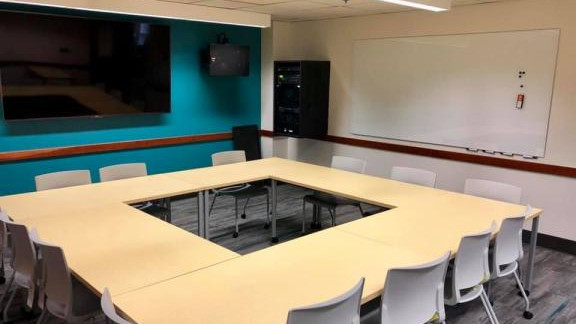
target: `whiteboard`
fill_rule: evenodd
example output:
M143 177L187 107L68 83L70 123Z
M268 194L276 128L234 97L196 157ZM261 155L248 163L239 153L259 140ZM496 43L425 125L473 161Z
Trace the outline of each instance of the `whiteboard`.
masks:
M555 71L560 30L546 30L523 31L380 39L358 40L354 43L350 130L353 134L428 143L537 157L544 157ZM518 94L526 95L522 110L515 108Z

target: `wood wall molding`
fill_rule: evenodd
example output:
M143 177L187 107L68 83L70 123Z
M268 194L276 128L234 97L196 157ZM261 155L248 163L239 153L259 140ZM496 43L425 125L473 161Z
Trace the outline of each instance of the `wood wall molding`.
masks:
M321 140L329 142L372 149L415 155L468 163L505 168L523 171L567 177L576 178L576 168L540 163L509 159L487 156L448 151L411 146L359 139L329 135ZM270 137L274 136L273 132L264 130L260 132L262 136Z
M60 147L20 151L4 152L0 152L0 163L52 158L80 155L109 152L126 150L141 149L178 145L227 140L232 139L232 133L218 133L214 134L204 134L187 136L163 138L143 140L109 143L95 144L66 147Z
M329 135L321 140L334 143L379 150L429 157L453 161L470 163L544 174L576 178L576 168L539 163L477 155L426 148L358 139ZM54 158L99 153L138 149L143 149L168 146L179 145L228 140L232 139L232 133L217 133L213 134L204 134L176 137L109 143L95 144L66 147L60 147L30 150L6 152L0 152L0 163L14 162L32 160ZM267 130L261 130L260 136L274 138L274 132Z

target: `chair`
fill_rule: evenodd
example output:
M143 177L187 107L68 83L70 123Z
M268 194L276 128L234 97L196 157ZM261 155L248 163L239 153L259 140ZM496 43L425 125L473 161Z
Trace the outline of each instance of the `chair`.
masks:
M6 279L5 278L5 264L4 257L6 256L6 252L8 247L8 242L7 231L5 221L11 221L7 213L0 208L0 285L5 283Z
M485 290L483 285L490 280L490 275L488 254L491 235L496 226L494 223L492 228L481 233L464 236L461 240L456 257L453 264L448 270L445 282L445 304L453 306L459 304L468 302L480 298L487 313L489 319L492 324L497 324L499 323Z
M511 217L503 220L499 232L496 237L492 251L492 258L491 268L492 274L491 279L495 280L502 277L513 275L525 303L525 310L523 314L524 318L530 319L534 316L530 311L530 303L518 273L519 267L519 261L523 258L522 237L522 232L526 216L532 213L532 209L529 205L525 212L520 215ZM488 291L492 292L491 286Z
M104 182L147 176L148 175L146 163L129 163L127 164L120 164L99 168L100 181ZM171 202L170 198L165 198L157 201L138 204L133 206L152 215L161 215L162 219L170 223L171 223Z
M101 306L102 310L107 318L109 320L116 324L133 324L126 320L117 314L109 289L105 288L102 295L101 300Z
M477 179L466 179L464 193L470 195L491 199L517 204L521 204L522 188L508 184L493 181Z
M445 323L444 296L444 283L446 271L450 257L450 253L447 253L440 258L427 264L402 268L390 269L387 275L382 294L380 312L381 324L421 324L430 322Z
M71 171L67 171L57 172L35 176L36 191L55 189L74 186L88 184L92 183L91 175L89 170L75 170Z
M362 293L365 279L363 277L352 289L342 295L327 301L313 305L290 310L288 316L287 324L360 324L360 310Z
M42 267L43 279L40 283L40 291L43 292L43 298L38 298L43 302L39 305L42 312L36 324L42 324L48 319L49 315L56 317L67 322L80 322L94 317L100 310L100 299L75 278L71 274L63 251L60 247L47 244L34 235L32 239L42 255Z
M435 188L437 174L433 172L426 170L414 168L396 166L392 168L391 175L391 179L394 180L412 184L430 187Z
M37 278L37 262L36 251L31 240L26 226L4 219L1 221L7 229L11 236L12 248L12 258L11 262L13 273L10 278L4 292L0 298L0 305L2 305L6 297L9 296L6 304L3 308L3 321L8 323L8 313L16 294L21 288L27 292L26 305L28 309L32 309L35 303L35 298ZM13 285L18 286L10 291Z
M310 195L306 195L303 199L303 204L302 233L306 233L306 203L314 204L315 210L317 207L320 214L323 207L329 211L332 221L332 226L336 226L336 208L339 206L344 206L349 205L358 208L362 216L366 216L360 202L350 199L344 198L321 192L316 192ZM363 174L366 168L366 161L350 157L340 156L333 156L332 158L331 167L336 169Z
M241 216L244 220L246 217L246 209L251 198L265 195L267 203L267 222L264 228L268 228L270 221L270 196L269 189L265 186L257 184L239 184L241 185L232 186L213 190L214 196L209 209L209 215L211 214L217 198L221 196L230 196L234 198L235 208L235 231L233 235L234 239L239 236L239 219L238 200L245 199L243 210ZM244 151L224 151L212 155L212 165L217 166L236 163L245 162L246 158Z

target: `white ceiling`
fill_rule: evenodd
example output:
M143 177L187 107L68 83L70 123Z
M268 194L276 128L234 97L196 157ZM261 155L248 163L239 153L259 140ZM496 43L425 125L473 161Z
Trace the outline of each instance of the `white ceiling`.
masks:
M405 11L414 9L403 6L396 5L376 0L349 0L347 4L342 0L299 0L295 1L279 0L159 0L157 1L173 2L206 6L271 14L274 20L281 21L298 21L313 20L367 15ZM468 5L491 2L508 1L511 0L452 0L453 6Z

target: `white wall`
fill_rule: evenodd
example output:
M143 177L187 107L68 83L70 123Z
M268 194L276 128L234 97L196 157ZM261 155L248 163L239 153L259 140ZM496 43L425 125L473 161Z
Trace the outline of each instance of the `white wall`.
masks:
M349 132L350 97L353 41L357 39L467 33L553 28L561 29L560 45L546 153L546 157L537 162L576 167L576 150L573 143L576 138L576 45L576 0L514 0L503 2L457 7L446 13L433 13L418 11L350 18L294 23L274 23L272 29L265 32L268 36L263 38L263 46L269 49L267 60L298 59L330 60L332 65L329 134L340 136L428 147L436 149L463 151L445 147L355 136ZM394 165L413 166L432 170L439 174L438 187L461 192L465 179L470 177L496 180L521 186L524 190L524 201L545 210L541 225L541 232L576 241L576 184L576 179L553 176L403 154L360 148L319 141L280 138L273 140L265 140L268 154L328 165L332 153L362 157L368 161L368 173L388 177L390 168ZM263 99L262 124L264 129L272 130L272 66L263 61Z

